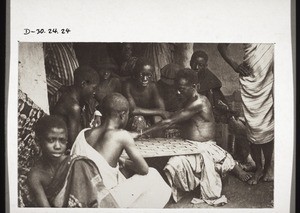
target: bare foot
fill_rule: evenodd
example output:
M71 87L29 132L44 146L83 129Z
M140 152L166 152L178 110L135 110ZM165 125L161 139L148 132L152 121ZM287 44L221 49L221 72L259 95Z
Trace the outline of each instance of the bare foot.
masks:
M273 171L273 167L271 166L269 166L266 170L263 177L263 181L268 182L275 180L274 179Z
M243 170L247 172L254 172L256 168L255 164L250 162L246 162L248 163L241 163L240 165Z
M245 171L238 165L236 165L233 170L234 173L240 180L245 182L249 180L252 176L251 174Z
M248 182L248 184L252 185L256 185L261 178L262 178L263 174L263 169L261 168L259 169L257 169L257 170L252 177Z

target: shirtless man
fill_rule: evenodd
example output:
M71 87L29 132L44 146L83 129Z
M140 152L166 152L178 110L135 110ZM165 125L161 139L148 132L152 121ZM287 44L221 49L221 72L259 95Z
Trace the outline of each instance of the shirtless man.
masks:
M42 155L32 168L28 176L28 182L34 196L36 205L42 207L51 207L46 196L45 189L48 187L54 176L55 172L60 164L67 157L64 153L66 149L67 143L67 127L64 121L60 117L54 116L46 116L41 118L36 125L35 133L36 135L36 139L40 145L42 151Z
M95 128L82 130L79 134L71 150L71 154L83 155L94 161L98 167L105 186L110 190L120 207L164 207L170 196L170 189L156 170L149 168L146 162L138 150L130 133L122 129L127 125L129 110L129 104L126 98L122 95L118 93L113 93L106 96L103 100L102 109L104 121L101 125ZM132 170L137 174L127 179L119 172L119 163L124 168ZM125 149L129 159L119 158ZM159 200L154 196L160 192Z
M196 91L197 77L196 73L190 69L183 69L177 73L175 83L180 94L185 97L186 102L183 105L185 106L180 110L170 114L168 118L146 129L141 133L138 134L139 137L143 134L147 134L151 132L167 128L175 124L179 124L181 127L181 134L184 139L192 140L201 143L215 140L215 123L214 116L212 112L212 107L208 100L205 96L201 95ZM236 163L232 171L243 181L247 181L252 176L241 169Z
M125 96L128 100L130 105L131 114L134 116L143 116L147 122L148 126L158 122L163 118L166 118L165 111L165 106L163 100L159 94L156 84L152 81L153 71L153 67L149 60L145 58L139 58L137 61L133 71L133 78L126 82L124 86L124 90ZM142 117L134 117L140 119ZM139 130L137 129L130 129L133 130ZM129 123L135 123L134 122Z
M96 89L94 97L89 100L89 105L93 114L93 117L91 123L90 121L90 126L93 127L99 126L101 123L101 113L98 107L102 102L103 98L108 94L110 94L114 92L121 92L122 83L119 77L115 74L118 68L112 58L104 58L103 60L99 61L95 64L95 68L99 75L99 84ZM91 115L88 115L88 119L90 120ZM93 110L95 109L96 111Z
M86 66L84 67L80 67L75 70L74 75L74 85L68 86L58 101L51 114L58 115L62 117L65 121L67 125L68 129L69 142L67 148L68 150L72 145L77 135L85 125L83 124L82 117L82 111L87 101L92 97L99 82L99 77L97 72L91 68Z

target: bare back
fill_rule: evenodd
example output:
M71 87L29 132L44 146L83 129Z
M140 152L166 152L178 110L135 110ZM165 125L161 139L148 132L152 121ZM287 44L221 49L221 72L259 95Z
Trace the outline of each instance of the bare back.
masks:
M111 167L116 167L123 151L125 150L130 159L130 165L131 169L135 171L136 173L144 175L148 172L148 166L146 162L138 150L131 135L126 130L118 129L110 129L103 125L86 131L85 134L86 141L104 158Z
M87 141L95 150L99 152L108 163L110 166L114 167L116 166L120 156L125 148L124 145L123 140L128 137L128 132L123 130L117 130L113 129L111 130L106 130L102 125L101 127L92 129L85 132L85 137Z

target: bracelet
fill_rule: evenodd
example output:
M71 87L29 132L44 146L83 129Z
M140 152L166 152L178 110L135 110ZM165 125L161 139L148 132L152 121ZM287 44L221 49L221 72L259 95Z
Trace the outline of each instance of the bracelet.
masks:
M102 116L101 112L97 110L94 112L95 117L96 116Z

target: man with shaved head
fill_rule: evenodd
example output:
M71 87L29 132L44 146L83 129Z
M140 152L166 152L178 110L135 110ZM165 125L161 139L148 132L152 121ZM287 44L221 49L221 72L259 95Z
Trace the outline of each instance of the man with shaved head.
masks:
M106 95L100 108L103 113L104 122L99 126L94 128L82 130L76 139L70 154L75 154L85 156L94 161L98 168L103 179L104 185L108 188L120 207L162 208L168 202L171 192L169 186L165 183L163 179L155 169L149 168L146 162L138 150L130 133L123 129L127 124L129 111L129 103L125 97L118 93L114 93ZM127 179L126 179L119 169L121 167L132 171L137 174ZM129 159L119 158L125 149ZM159 198L156 197L157 194L161 194Z

